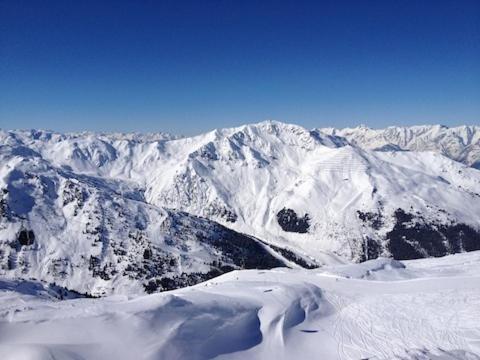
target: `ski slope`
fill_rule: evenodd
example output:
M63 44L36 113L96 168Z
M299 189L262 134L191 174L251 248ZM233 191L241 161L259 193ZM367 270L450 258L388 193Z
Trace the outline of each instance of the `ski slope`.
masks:
M0 358L7 359L250 359L480 359L480 251L437 258L401 262L382 258L359 264L330 265L316 270L285 269L235 271L198 285L168 292L138 297L114 296L97 299L78 298L60 301L37 283L16 283L10 280L0 280Z

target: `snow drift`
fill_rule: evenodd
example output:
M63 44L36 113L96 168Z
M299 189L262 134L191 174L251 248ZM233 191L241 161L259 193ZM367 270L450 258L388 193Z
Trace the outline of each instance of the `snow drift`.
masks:
M231 359L479 359L480 274L478 268L480 252L472 252L434 259L416 260L400 263L385 259L350 265L346 276L345 267L314 270L291 270L285 269L236 271L195 286L164 293L132 298L117 296L98 299L75 299L60 301L49 295L20 284L0 282L0 358L5 359L133 359L180 359L184 360ZM368 268L383 281L362 276Z

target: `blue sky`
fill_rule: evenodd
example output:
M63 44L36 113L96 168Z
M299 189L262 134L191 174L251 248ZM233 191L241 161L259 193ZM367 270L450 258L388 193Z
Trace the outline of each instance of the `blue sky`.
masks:
M48 1L0 0L0 128L46 128L61 131L163 131L186 134L193 134L214 128L273 119L300 124L309 127L331 126L342 127L363 124L373 127L434 123L451 125L480 123L480 1L373 0L357 1L229 1L225 0L169 1Z

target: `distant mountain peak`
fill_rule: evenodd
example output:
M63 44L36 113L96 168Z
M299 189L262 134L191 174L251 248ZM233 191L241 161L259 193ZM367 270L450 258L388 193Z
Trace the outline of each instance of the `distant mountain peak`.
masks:
M322 132L333 135L343 137L355 145L368 149L396 147L401 150L424 151L436 151L454 160L465 163L470 166L479 168L480 158L480 127L464 125L455 127L449 127L437 124L438 125L395 126L391 126L384 129L354 128L348 128L340 129L328 128L318 129Z

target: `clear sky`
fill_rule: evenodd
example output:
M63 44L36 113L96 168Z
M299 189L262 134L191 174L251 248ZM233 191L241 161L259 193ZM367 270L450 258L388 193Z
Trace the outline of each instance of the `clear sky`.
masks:
M363 124L373 127L435 123L449 125L480 124L480 0L436 0L274 1L250 0L140 1L0 0L0 128L44 128L62 131L92 130L97 131L163 131L186 134L193 134L218 127L224 127L270 119L296 123L308 127L332 126L341 127Z

